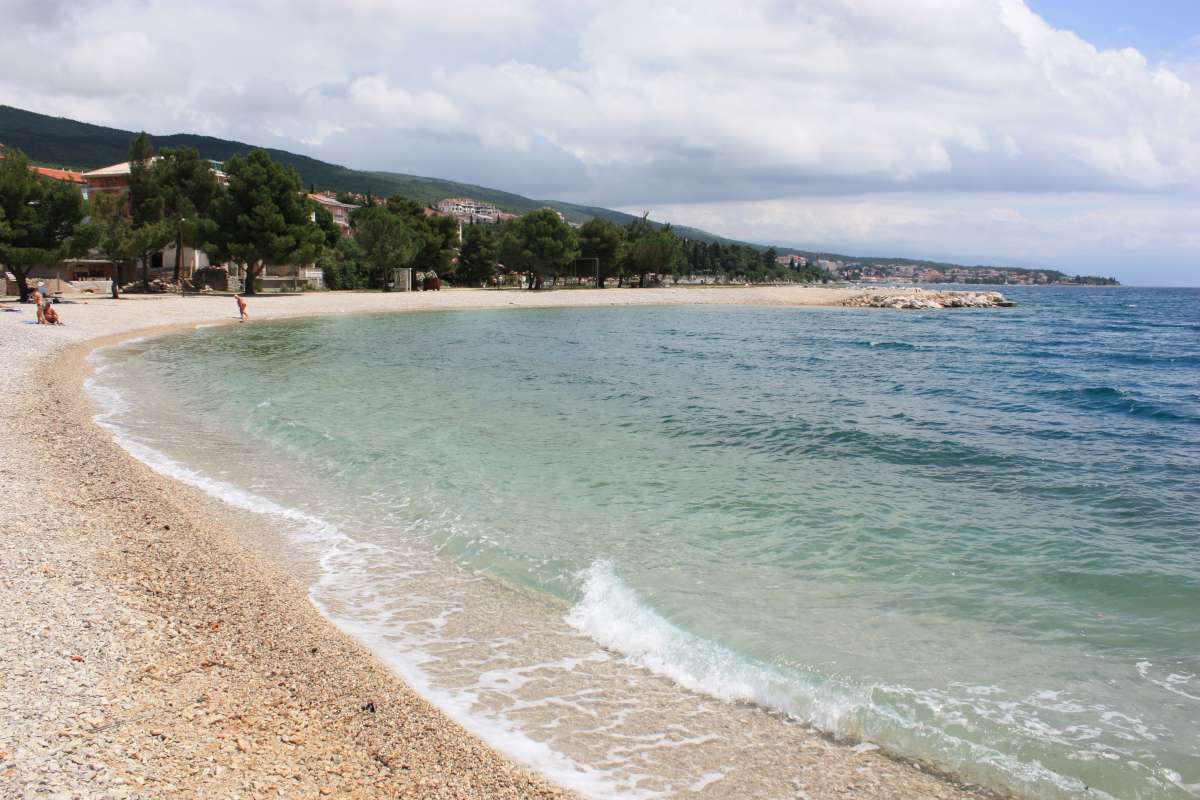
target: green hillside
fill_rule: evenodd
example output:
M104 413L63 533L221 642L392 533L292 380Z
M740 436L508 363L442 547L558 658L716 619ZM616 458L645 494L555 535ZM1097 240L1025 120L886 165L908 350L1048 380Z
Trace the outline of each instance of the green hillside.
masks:
M505 212L521 214L547 206L557 209L571 222L581 223L598 216L625 225L635 217L618 211L549 200L538 200L492 188L435 178L380 171L359 171L281 150L266 148L274 159L295 167L305 184L323 190L370 193L382 197L401 194L424 204L432 204L447 197L464 196L492 203ZM79 169L92 169L127 160L128 145L135 132L53 117L0 104L0 144L22 150L35 162L43 165ZM252 144L192 134L153 136L156 147L194 147L206 158L222 161L255 148ZM705 241L731 241L697 229L676 228L681 235Z

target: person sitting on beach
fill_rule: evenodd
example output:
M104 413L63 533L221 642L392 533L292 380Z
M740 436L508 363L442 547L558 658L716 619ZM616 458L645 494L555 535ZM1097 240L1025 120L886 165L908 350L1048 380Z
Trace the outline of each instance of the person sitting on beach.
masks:
M46 302L44 305L42 312L45 324L52 325L62 325L62 323L57 312L50 303Z
M244 299L241 295L235 295L239 311L240 319L242 321L248 319L247 309L247 305Z

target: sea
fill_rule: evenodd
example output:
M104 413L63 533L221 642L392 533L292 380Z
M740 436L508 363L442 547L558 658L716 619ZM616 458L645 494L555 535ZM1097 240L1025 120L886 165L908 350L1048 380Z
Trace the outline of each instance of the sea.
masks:
M899 760L1020 798L1200 798L1200 289L1005 287L1015 309L927 311L729 306L605 307L354 315L202 328L98 351L88 389L104 424L137 459L240 508L262 514L293 562L307 565L312 602L448 714L506 753L590 797L796 797L795 753L815 737L872 745Z

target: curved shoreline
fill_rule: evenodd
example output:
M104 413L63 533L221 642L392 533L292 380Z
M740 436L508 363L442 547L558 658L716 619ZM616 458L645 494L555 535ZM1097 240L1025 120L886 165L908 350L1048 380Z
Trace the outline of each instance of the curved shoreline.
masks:
M9 610L5 696L0 728L0 794L65 793L72 797L387 796L548 798L574 796L491 749L421 698L358 643L322 617L301 586L272 563L244 536L251 514L230 514L205 494L165 477L133 458L92 421L95 412L80 391L88 354L99 346L180 329L168 326L106 337L74 347L58 356L38 394L39 406L52 409L55 435L46 439L47 418L14 421L10 434L37 447L5 448L5 456L42 462L34 519L48 523L4 532L4 590L16 589Z
M0 784L101 796L286 796L559 797L569 793L514 765L420 698L373 655L319 614L302 588L243 539L253 520L137 461L92 421L95 411L79 392L91 351L116 342L195 328L199 318L143 327L127 319L109 321L122 331L83 330L84 336L52 339L29 355L55 357L48 380L38 384L33 360L22 368L4 400L3 463L7 491L1 503L4 536L0 597L21 624L7 626L3 664L11 686L0 712ZM857 797L964 797L976 794L892 761L888 781L854 785L856 768L882 756L831 745L807 796L840 796L850 786ZM280 318L354 312L497 307L490 294L486 303L351 303L355 308L296 302L263 317ZM567 302L576 292L563 292L560 303L511 303L519 307L615 304ZM45 695L47 684L70 696ZM167 299L176 305L206 301Z

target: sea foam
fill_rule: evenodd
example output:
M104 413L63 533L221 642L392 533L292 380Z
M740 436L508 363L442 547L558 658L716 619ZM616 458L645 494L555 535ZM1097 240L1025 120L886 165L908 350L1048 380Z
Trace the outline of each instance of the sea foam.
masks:
M567 623L605 647L623 654L637 665L668 678L687 689L732 702L752 703L799 718L832 735L859 736L856 721L859 714L870 702L869 691L840 686L814 678L806 683L794 676L785 676L766 665L758 664L717 643L678 628L640 600L636 593L618 577L612 561L597 561L581 574L583 596L566 617Z

